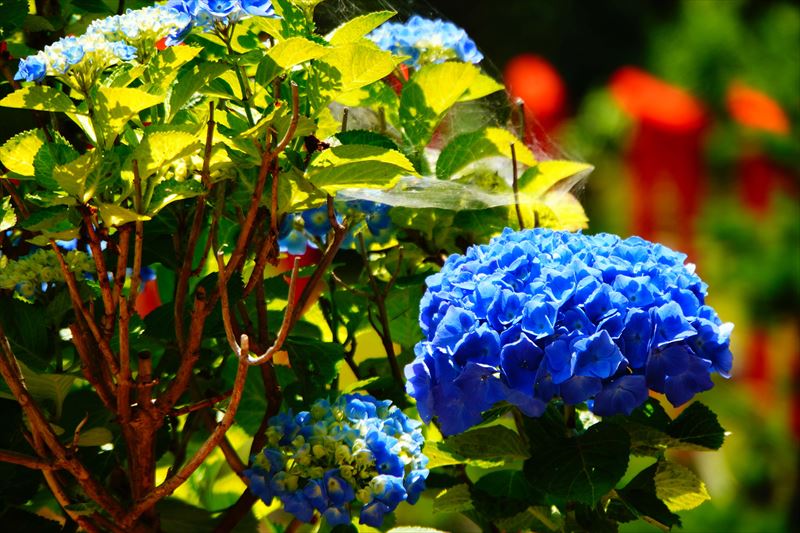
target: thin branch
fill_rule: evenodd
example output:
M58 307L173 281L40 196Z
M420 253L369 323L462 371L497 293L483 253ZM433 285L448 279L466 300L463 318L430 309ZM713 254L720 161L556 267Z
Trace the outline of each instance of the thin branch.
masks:
M114 286L112 295L112 299L114 306L118 305L119 300L125 283L127 272L127 266L130 244L130 236L133 229L129 223L120 228L118 232L117 259L117 265L114 277Z
M232 389L227 392L210 397L196 403L179 408L171 410L170 415L176 417L181 416L210 407L212 407L218 403L228 398L232 395L233 391Z
M171 494L188 479L219 443L233 422L241 400L248 368L247 358L249 357L249 340L244 334L241 338L241 355L239 359L237 370L230 402L225 414L213 432L178 473L167 479L143 498L136 502L125 517L121 520L120 524L123 529L128 528L145 512L152 508L157 502Z
M190 277L193 273L194 254L198 239L202 231L205 212L206 196L213 187L210 177L210 161L213 145L213 138L215 126L214 116L215 106L213 100L209 105L209 117L207 123L206 139L201 176L202 183L206 189L206 193L200 196L196 203L194 216L186 247L183 256L183 262L179 271L176 284L174 302L174 317L177 341L181 351L185 349L186 339L184 335L184 324L183 315ZM212 237L209 233L209 243Z
M102 369L98 368L97 358L87 339L88 334L83 325L83 320L81 315L76 315L76 322L70 325L69 328L72 334L72 342L78 354L81 364L82 373L93 387L103 403L109 411L115 412L116 406L114 397L114 393L111 389L107 380L112 379L109 372L103 373Z
M65 448L53 431L51 426L27 389L20 371L14 354L4 331L0 325L0 347L3 352L0 356L0 373L5 380L12 394L24 411L31 426L31 430L35 435L39 435L58 461L74 476L88 497L92 499L115 519L122 516L123 510L121 506L92 475L79 459Z
M9 180L4 178L0 178L0 182L5 188L11 197L13 202L22 216L24 218L28 218L30 214L22 198L13 183Z
M187 388L193 374L194 366L199 357L205 321L216 303L216 295L207 298L206 292L201 286L195 290L195 297L192 311L187 345L182 351L181 361L175 377L167 389L159 398L157 402L159 415L163 417L174 407Z
M284 136L278 144L278 145L272 153L273 158L277 157L280 153L284 151L294 136L299 122L299 100L298 87L295 82L291 82L291 96L292 114L289 126Z
M271 360L275 353L281 349L286 339L294 324L292 317L294 317L296 284L298 275L300 258L296 256L292 269L287 300L287 305L284 311L284 316L275 341L263 354L253 358L248 358L248 363L252 365L261 365Z
M52 470L60 468L59 466L49 461L39 458L9 450L0 449L0 462L15 464L36 470Z
M512 185L513 189L516 213L520 230L525 229L525 227L520 205L519 192L519 181L517 160L515 144L511 143L510 147L512 156L512 166L513 178Z
M68 267L61 251L53 239L51 239L50 244L55 253L70 294L74 311L78 316L82 316L93 336L111 373L115 376L119 374L119 366L115 356L108 342L101 333L98 326L95 321L91 310L87 310L82 301L76 279L74 274ZM108 384L113 388L113 383Z
M327 272L347 233L347 229L346 224L340 223L336 218L332 196L328 195L327 200L328 218L332 228L333 235L315 269L298 300L299 305L295 306L292 318L292 324L296 321L301 313L323 275Z
M101 297L104 308L103 326L105 339L108 341L113 333L113 325L115 312L114 309L113 294L108 277L109 272L104 257L100 239L95 230L91 212L88 204L80 207L89 243L92 253L92 258L95 264L97 276L97 280L101 290Z
M386 294L380 290L379 286L370 266L363 234L359 234L359 243L364 265L373 294L372 300L375 302L378 312L378 318L381 324L380 331L376 327L370 315L370 322L375 330L379 335L390 364L390 368L395 382L402 386L404 382L402 371L397 360L391 336L388 314L385 303ZM399 274L400 268L398 264L398 268L392 277L391 284L393 284L397 274Z
M284 136L274 150L266 150L262 156L262 160L249 208L241 227L235 248L227 265L225 274L228 279L240 265L244 258L247 245L250 239L257 212L262 198L267 176L280 153L286 148L294 135L299 121L299 101L297 85L292 82L292 117L288 128ZM273 179L273 186L277 187L276 179ZM274 198L272 204L276 209L276 202ZM271 216L275 216L274 210Z

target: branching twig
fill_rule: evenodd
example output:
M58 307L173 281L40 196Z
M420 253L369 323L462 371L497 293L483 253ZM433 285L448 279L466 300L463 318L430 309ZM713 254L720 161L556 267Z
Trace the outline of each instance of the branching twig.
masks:
M168 478L143 498L136 502L126 516L119 522L123 529L128 528L144 513L153 507L157 502L173 493L176 489L188 479L218 444L232 424L242 396L248 368L247 358L249 357L249 340L244 334L241 338L240 350L242 355L240 356L230 402L225 414L220 422L209 437L200 447L191 459L174 475Z
M362 255L369 282L373 292L372 299L376 305L381 326L380 328L376 328L370 315L370 321L380 338L390 364L390 368L395 382L402 386L404 382L402 371L397 360L391 335L388 313L386 308L385 299L389 290L394 283L402 265L402 260L398 265L398 267L384 291L381 291L379 286L370 266L363 234L358 234L359 242Z
M300 258L296 256L292 269L289 287L287 305L284 311L284 316L275 341L263 354L253 358L248 358L248 363L252 365L260 365L270 361L276 352L280 351L294 324L292 317L294 317L296 284L298 275ZM226 323L226 332L228 327L228 323Z
M92 252L92 258L95 264L97 276L97 280L101 290L101 298L104 306L103 327L104 338L109 341L113 333L114 310L113 294L108 277L109 272L107 268L99 236L95 230L90 207L87 204L79 208L83 218L84 224L88 238L88 242Z
M92 475L79 459L75 456L61 443L44 415L27 389L16 362L16 358L1 325L0 327L0 373L5 380L11 392L24 411L30 424L32 432L40 437L55 457L77 480L88 497L95 501L103 509L116 519L122 516L123 510L121 506Z
M58 465L40 458L31 456L13 451L0 449L0 462L15 464L36 470L52 470L60 468Z
M82 316L93 336L111 373L115 376L119 374L119 366L115 356L108 342L103 336L94 320L91 310L87 310L83 304L75 276L66 263L62 253L53 239L51 239L50 244L55 253L70 294L74 311L78 316ZM109 382L109 386L113 388L113 382Z
M218 403L230 397L233 391L229 390L227 392L210 397L196 403L179 408L171 410L170 415L176 417L184 415L210 407L212 407Z

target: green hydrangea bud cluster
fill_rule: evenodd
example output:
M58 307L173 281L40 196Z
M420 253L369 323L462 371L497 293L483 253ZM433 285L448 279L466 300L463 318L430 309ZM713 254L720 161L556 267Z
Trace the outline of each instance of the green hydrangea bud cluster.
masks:
M42 285L59 282L64 282L64 277L57 257L54 251L49 249L39 249L32 253L16 260L10 260L7 256L0 257L0 289L13 289L21 296L27 299L31 299L42 290ZM84 273L91 273L95 271L93 261L87 253L75 250L65 253L64 258L67 266L78 278L82 278Z

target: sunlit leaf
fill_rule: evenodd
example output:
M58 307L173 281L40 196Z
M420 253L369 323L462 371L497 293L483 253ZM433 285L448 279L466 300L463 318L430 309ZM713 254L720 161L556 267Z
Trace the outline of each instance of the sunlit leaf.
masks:
M34 159L38 151L45 143L44 135L41 130L36 129L23 132L16 135L4 143L0 149L0 162L10 171L22 177L32 178L35 174L34 163Z
M77 113L78 110L70 99L70 98L57 89L44 85L35 85L21 88L8 95L0 101L0 107L6 107L68 113Z
M325 37L332 44L336 45L354 42L360 39L385 22L394 16L397 13L393 11L380 11L358 16L349 20L335 29Z
M681 465L666 460L658 461L658 465L654 480L657 497L664 502L671 512L675 512L692 509L710 499L706 486L692 471Z

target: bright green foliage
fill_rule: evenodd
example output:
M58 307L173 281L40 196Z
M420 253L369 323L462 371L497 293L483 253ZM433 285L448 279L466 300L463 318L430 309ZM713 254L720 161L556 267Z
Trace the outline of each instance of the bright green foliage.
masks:
M6 142L0 149L0 161L8 170L21 177L25 177L30 178L34 176L34 159L38 152L45 142L44 134L39 130L31 130L16 135Z
M70 99L60 91L48 86L27 86L10 94L0 100L0 106L6 107L44 111L60 112L65 113L76 113L77 109Z
M537 161L528 147L523 144L509 131L499 128L487 128L474 132L460 135L453 139L444 149L437 160L436 171L437 177L444 179L452 176L460 171L469 164L482 159L495 156L502 156L512 159L512 144L515 148L517 161L525 166L538 168L541 172L547 161L536 167Z

